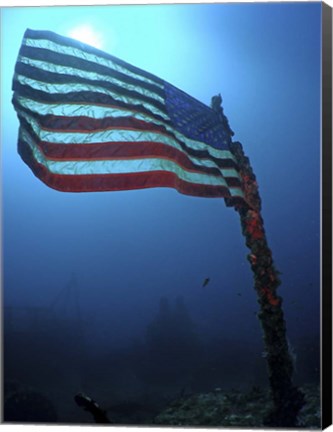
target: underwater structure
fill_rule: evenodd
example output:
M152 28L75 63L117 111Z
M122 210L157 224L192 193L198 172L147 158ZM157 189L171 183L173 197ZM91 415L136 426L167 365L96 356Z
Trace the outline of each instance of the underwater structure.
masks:
M266 357L269 371L269 380L274 404L274 408L266 420L266 426L291 427L296 426L298 413L305 403L304 394L292 384L293 368L293 362L286 335L286 326L282 306L282 298L277 295L276 291L281 282L273 261L272 253L268 246L264 228L264 222L260 212L261 208L261 201L255 176L250 165L249 160L244 154L242 146L239 142L232 143L231 149L239 163L245 194L250 207L236 207L240 217L242 232L246 240L246 244L250 251L248 257L254 277L254 284L261 310L258 316L262 326L267 353Z

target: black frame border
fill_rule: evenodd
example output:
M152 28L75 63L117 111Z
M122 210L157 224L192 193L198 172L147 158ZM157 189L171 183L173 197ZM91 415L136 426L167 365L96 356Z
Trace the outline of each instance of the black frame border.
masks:
M322 198L322 269L321 326L322 330L321 349L321 360L322 364L321 373L321 397L322 419L322 429L326 428L332 424L332 8L327 4L323 2L322 5Z

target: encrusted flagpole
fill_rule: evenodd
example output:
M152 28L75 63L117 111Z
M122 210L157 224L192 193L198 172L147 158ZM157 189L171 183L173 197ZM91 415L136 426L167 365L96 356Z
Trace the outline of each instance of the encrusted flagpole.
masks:
M261 201L256 180L248 158L244 154L241 142L232 142L230 148L237 162L247 205L237 202L237 199L229 198L225 199L227 206L234 206L240 217L242 232L245 238L247 247L251 250L247 257L254 275L254 284L258 297L258 302L260 306L260 311L258 315L263 331L269 375L269 379L272 397L274 404L274 409L265 420L265 425L273 427L297 427L297 415L305 402L303 393L292 384L293 364L286 336L286 328L282 306L282 298L276 292L278 287L281 283L278 273L274 265L271 251L268 246L264 228L264 223L261 213ZM225 127L229 131L230 136L234 136L221 105L223 98L219 95L213 97L211 106L218 114Z

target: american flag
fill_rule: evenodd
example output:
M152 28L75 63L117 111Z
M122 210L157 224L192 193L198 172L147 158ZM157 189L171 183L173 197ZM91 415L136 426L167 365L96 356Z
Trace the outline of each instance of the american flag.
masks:
M236 161L229 149L231 141L230 133L214 110L163 80L102 51L78 41L47 31L36 31L28 29L25 33L17 60L13 82L13 101L20 123L18 143L18 151L24 161L38 178L54 189L70 192L99 191L114 191L158 187L171 187L184 194L206 197L222 197L242 200L243 194Z

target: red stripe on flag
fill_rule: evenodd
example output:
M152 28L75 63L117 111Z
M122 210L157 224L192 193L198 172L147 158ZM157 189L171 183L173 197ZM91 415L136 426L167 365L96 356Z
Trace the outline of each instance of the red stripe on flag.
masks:
M189 159L185 153L170 146L154 142L142 142L138 143L124 142L112 142L88 144L65 144L51 143L39 140L36 144L44 155L49 159L61 161L81 160L79 161L115 160L138 159L149 158L161 158L177 162L182 167L189 171L198 172L221 176L219 169L214 167L205 167L201 165L196 165Z
M119 174L76 175L66 175L54 174L48 171L44 165L38 163L33 156L30 147L23 141L19 139L18 148L19 153L26 164L32 169L33 173L47 185L57 190L67 192L115 191L159 187L168 187L175 188L179 192L188 195L207 197L231 197L227 187L196 184L190 183L179 179L175 173L164 171L156 171L139 173Z
M34 117L38 122L42 129L54 132L73 132L82 133L106 131L104 130L115 129L140 130L145 131L162 133L166 135L170 136L165 127L131 117L120 117L116 118L110 117L99 119L83 116L73 117L49 115L41 116L34 113Z

